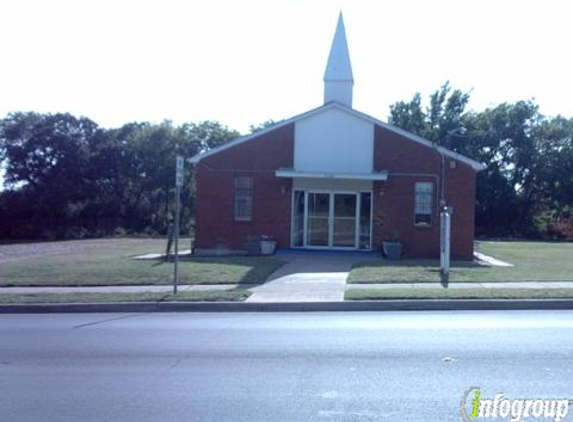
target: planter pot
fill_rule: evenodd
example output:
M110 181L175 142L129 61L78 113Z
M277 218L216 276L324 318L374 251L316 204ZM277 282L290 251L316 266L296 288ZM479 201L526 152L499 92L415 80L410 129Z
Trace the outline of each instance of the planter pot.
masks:
M252 241L247 243L247 251L248 255L260 255L261 253L261 246L259 241Z
M397 260L401 258L402 244L398 242L382 242L383 249L384 255L385 255L387 259L393 260Z
M276 243L276 241L272 240L261 240L259 241L260 249L260 253L263 255L271 255L275 253Z

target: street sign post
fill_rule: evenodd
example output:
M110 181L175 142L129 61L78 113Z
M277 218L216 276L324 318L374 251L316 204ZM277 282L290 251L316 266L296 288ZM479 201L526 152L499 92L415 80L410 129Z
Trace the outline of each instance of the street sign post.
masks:
M174 230L174 263L173 290L173 294L177 294L178 280L178 249L179 231L180 209L180 193L184 178L184 157L177 155L176 158L176 171L175 184L176 190L175 194L176 198Z

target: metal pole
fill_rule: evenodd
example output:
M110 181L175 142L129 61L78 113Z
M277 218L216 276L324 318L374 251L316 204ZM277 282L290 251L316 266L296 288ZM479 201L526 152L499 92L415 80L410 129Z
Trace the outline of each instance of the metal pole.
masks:
M174 231L174 278L173 276L174 283L173 290L173 294L177 294L178 276L179 278L178 269L178 243L179 237L180 215L180 198L181 186L183 185L184 173L184 157L177 154L176 159L176 170L175 179L176 193L175 191L176 199Z
M178 278L178 249L179 231L180 209L180 193L181 187L176 185L176 207L175 211L174 234L174 277L173 294L177 294Z
M451 216L449 212L450 211L446 211L445 216L445 243L444 252L445 274L449 277L450 267L450 230Z
M440 214L440 226L441 231L440 242L440 259L441 273L443 277L447 280L449 276L450 266L450 247L451 215L450 210L445 206L443 210Z

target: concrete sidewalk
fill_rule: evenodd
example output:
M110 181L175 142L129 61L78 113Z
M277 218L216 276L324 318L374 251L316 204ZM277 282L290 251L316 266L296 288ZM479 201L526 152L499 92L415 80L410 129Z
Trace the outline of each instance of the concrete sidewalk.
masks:
M473 282L449 283L447 289L472 289L477 288L492 289L541 289L543 288L550 289L573 288L573 281L555 282L548 281L546 282L539 281L535 282L483 282L479 283ZM405 288L420 289L443 288L445 287L439 283L382 283L378 284L372 283L355 283L346 285L346 290L369 289L401 289Z
M130 286L95 286L73 287L59 287L55 286L37 287L0 287L0 294L6 293L17 294L46 293L66 294L67 293L130 293L153 292L162 292L169 293L173 291L173 285L132 285ZM196 291L219 290L231 290L239 287L246 288L252 287L252 285L220 284L216 285L178 285L178 291Z
M271 276L268 283L261 285L237 284L199 285L178 285L178 291L187 291L230 290L237 288L245 288L254 292L248 300L250 302L268 303L287 302L323 302L342 301L346 290L369 289L420 289L443 288L440 283L389 283L381 284L367 283L345 284L347 271L339 271L316 273L309 272L305 273L291 272L294 267L298 271L302 266L302 262L288 268L284 267ZM0 287L0 294L61 293L120 293L161 292L170 293L173 289L173 285L134 285L132 286L98 286L76 287ZM510 289L552 289L573 288L573 281L568 282L530 282L452 283L448 285L449 289L491 288ZM345 263L339 263L341 269Z

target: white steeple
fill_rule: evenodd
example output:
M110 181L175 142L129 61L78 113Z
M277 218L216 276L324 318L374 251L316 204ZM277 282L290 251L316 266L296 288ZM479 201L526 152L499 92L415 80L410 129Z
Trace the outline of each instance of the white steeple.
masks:
M341 11L338 21L324 76L324 103L335 101L352 108L353 78L345 31L343 19Z

